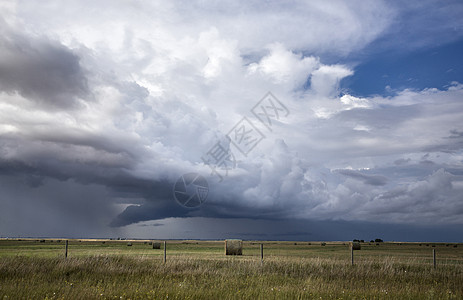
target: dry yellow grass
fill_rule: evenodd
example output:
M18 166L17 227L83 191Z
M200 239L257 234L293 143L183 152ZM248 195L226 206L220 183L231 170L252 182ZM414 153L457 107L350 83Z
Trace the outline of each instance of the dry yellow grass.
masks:
M296 299L328 298L353 299L365 298L450 299L463 299L463 265L461 244L456 248L444 244L436 245L439 261L436 269L432 268L431 246L412 244L402 245L385 243L379 246L364 244L361 251L355 251L356 265L350 266L350 253L348 243L328 243L322 247L320 243L284 242L263 242L265 251L264 264L260 265L259 242L244 242L243 256L225 256L223 252L223 241L200 242L196 241L168 241L167 263L163 263L161 250L154 249L143 241L132 241L133 247L126 247L127 241L82 241L70 241L69 258L64 260L63 251L64 243L55 241L42 243L34 241L0 241L0 297L64 299L78 298L135 299L257 299L287 298Z

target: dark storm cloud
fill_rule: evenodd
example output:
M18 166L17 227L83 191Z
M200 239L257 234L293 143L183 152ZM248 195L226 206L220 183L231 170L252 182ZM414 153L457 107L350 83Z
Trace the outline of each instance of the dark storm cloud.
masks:
M67 180L73 178L80 182L87 183L93 182L94 183L110 184L113 182L117 183L123 181L119 177L123 177L126 181L124 168L130 165L121 161L116 161L112 164L108 163L106 164L102 163L91 166L81 163L77 159L81 153L77 150L65 145L68 151L68 157L75 157L74 161L69 159L57 157L56 152L44 149L39 147L35 148L36 144L19 141L14 142L15 147L11 147L11 140L6 148L5 144L5 140L2 140L3 143L2 148L8 151L21 151L22 147L26 147L32 154L26 153L25 157L8 158L0 157L0 173L7 174L23 174L55 178L59 180ZM99 155L103 156L106 154L102 153ZM88 148L83 151L90 151Z
M201 206L196 208L186 208L177 203L172 197L173 183L168 181L156 182L152 181L144 185L140 184L140 180L133 180L139 183L130 188L122 184L111 186L112 191L119 195L123 195L131 191L142 196L144 200L141 204L133 205L129 206L111 222L111 226L117 227L150 220L161 220L166 218L179 217L197 217L220 218L234 219L245 218L251 218L257 220L285 220L292 212L292 208L272 207L251 207L238 202L228 202L224 200L230 197L241 197L238 195L224 195L229 191L225 189L217 191L210 191L209 200Z
M159 220L172 217L188 217L190 210L181 207L176 203L170 198L164 199L151 199L154 200L141 205L133 205L129 206L111 222L110 226L116 227L123 226L143 221L155 220Z
M40 195L45 187L49 186L48 182L54 182L66 186L73 182L76 187L75 190L82 189L82 195L86 194L86 186L95 185L106 190L106 195L114 200L105 204L106 206L115 203L121 203L141 201L142 206L130 206L110 223L111 226L122 226L146 220L161 219L168 217L186 216L188 212L184 210L172 200L172 183L164 180L152 180L135 176L128 171L135 162L130 160L125 162L119 161L110 162L106 164L96 164L90 165L74 160L60 159L51 153L32 148L37 145L18 140L15 149L25 147L34 152L33 156L10 159L0 156L0 176L7 176L11 178L16 178L16 186L21 182L32 194L34 190ZM86 210L83 202L90 201L92 196L84 201L75 196L64 202L59 200L59 194L66 194L66 190L56 189L55 205L51 199L44 204L55 206L55 211L69 211L72 207L77 206L81 209ZM91 217L92 221L99 220L98 215L79 212L74 209L73 213L76 220L80 217L86 219ZM82 154L70 145L66 145L69 157L77 158ZM98 199L98 211L100 211L102 199ZM5 149L5 139L1 139L2 143ZM15 204L21 206L21 200ZM11 138L9 144L11 151ZM99 155L105 156L104 152ZM91 151L86 148L86 152Z
M72 180L62 181L50 178L44 178L41 184L37 186L29 186L25 184L23 174L7 174L7 176L0 174L0 222L2 234L17 235L19 231L22 236L49 236L72 237L101 237L111 219L114 214L111 202L107 201L105 188L94 184L82 185Z
M79 57L66 47L45 37L33 37L14 31L8 27L0 20L0 69L0 90L9 93L17 92L24 97L37 102L47 107L66 108L77 106L76 97L86 97L89 92L85 75L79 63Z
M6 159L5 157L0 157L0 175L13 175L18 176L23 175L32 186L39 184L44 178L52 178L62 181L66 181L71 179L82 184L98 184L108 188L111 195L115 197L126 197L165 198L171 195L171 186L163 182L138 177L133 175L128 171L135 162L129 159L123 161L124 156L119 157L113 161L101 162L98 164L87 164L79 161L79 157L83 154L69 145L64 146L67 150L68 154L71 159L57 157L54 152L47 152L40 148L34 149L35 144L28 143L21 141L17 141L14 148L9 147L7 151L14 151L23 147L28 147L29 151L36 152L26 158L22 157ZM102 152L98 154L101 160L108 153ZM91 152L91 148L85 148L84 154ZM3 149L5 149L5 140L0 140L0 146L3 141ZM168 185L168 190L164 189Z

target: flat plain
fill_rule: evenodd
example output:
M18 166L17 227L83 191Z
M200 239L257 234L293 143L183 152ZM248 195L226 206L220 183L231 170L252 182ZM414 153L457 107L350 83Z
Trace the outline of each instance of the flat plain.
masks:
M1 239L0 244L0 298L5 299L198 299L410 299L463 299L463 244L447 243L361 243L361 250L354 251L354 265L351 265L351 254L348 242L298 242L244 241L242 256L224 256L224 241L167 241L166 258L164 263L164 249L153 249L149 240L69 240L68 257L64 258L65 240L51 239ZM260 260L260 244L264 246L264 261ZM436 253L436 267L433 266L433 249Z

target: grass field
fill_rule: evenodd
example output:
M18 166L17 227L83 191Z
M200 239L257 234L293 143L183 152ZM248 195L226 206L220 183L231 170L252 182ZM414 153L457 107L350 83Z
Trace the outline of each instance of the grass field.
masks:
M278 298L301 299L447 299L463 299L463 244L401 243L362 244L362 249L355 252L355 264L351 265L348 243L328 242L323 246L318 242L244 242L243 256L224 256L223 241L167 241L167 263L163 262L163 249L155 249L146 241L70 240L68 258L64 258L64 240L0 240L0 298L5 299L95 299L271 299ZM432 248L437 252L437 268L433 269ZM264 263L260 262L260 243L264 243Z

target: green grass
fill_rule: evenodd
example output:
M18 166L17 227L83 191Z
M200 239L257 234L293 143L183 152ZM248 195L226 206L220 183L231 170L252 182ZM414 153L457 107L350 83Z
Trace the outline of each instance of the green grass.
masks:
M224 255L223 242L209 241L168 241L167 246L167 263L163 263L163 249L153 249L147 242L131 241L133 246L127 247L128 241L70 241L68 258L64 259L64 241L52 240L41 243L37 240L0 240L0 298L5 299L75 299L246 299L273 299L277 298L304 299L364 299L463 299L463 244L454 249L453 245L436 244L435 248L413 243L383 243L378 246L362 244L362 250L355 252L355 266L350 266L350 254L347 243L327 243L325 247L316 242L264 242L264 264L260 263L259 242L244 242L243 256L229 257ZM436 249L438 261L436 270L432 265L432 249Z

